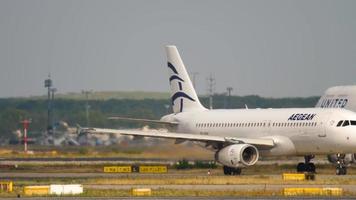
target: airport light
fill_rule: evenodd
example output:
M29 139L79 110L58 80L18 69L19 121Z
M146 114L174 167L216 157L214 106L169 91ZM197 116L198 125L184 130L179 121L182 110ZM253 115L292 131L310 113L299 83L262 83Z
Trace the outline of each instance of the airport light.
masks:
M85 107L86 111L86 127L89 127L90 123L89 112L90 107L89 102L89 95L93 93L93 91L91 90L82 90L82 94L84 94L86 98L86 103Z
M199 72L193 72L192 75L192 80L194 89L197 91L196 84L196 78L199 74Z
M44 82L45 89L46 87L48 91L47 104L47 133L50 133L51 132L53 127L52 128L51 121L52 123L51 116L52 107L51 104L51 89L53 85L53 83L50 77L50 73L48 76L48 80L47 78Z
M24 120L20 122L23 124L24 130L24 150L26 154L28 149L27 146L27 139L28 141L27 135L27 131L29 127L29 125L31 122L31 120Z
M213 109L213 98L214 88L216 83L215 79L211 73L210 75L207 79L208 88L206 89L208 89L209 101L209 109Z
M56 91L57 93L57 89L55 88L50 88L51 96L51 123L50 121L52 128L52 133L54 134L55 121L54 114L54 95Z
M231 104L231 94L233 90L233 88L231 87L227 87L228 102L228 104L227 108L230 108Z

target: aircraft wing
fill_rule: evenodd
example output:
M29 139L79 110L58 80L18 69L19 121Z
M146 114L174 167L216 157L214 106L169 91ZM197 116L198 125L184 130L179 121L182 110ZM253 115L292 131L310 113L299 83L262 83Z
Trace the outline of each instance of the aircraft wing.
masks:
M173 132L164 132L149 130L151 131L133 130L123 130L113 129L91 128L84 128L83 131L91 133L100 133L117 134L131 136L152 137L156 138L175 139L177 143L188 141L193 141L206 142L207 144L212 143L216 143L237 144L244 143L254 145L257 147L272 147L275 145L273 139L263 139L243 138L227 137L208 135L189 134Z

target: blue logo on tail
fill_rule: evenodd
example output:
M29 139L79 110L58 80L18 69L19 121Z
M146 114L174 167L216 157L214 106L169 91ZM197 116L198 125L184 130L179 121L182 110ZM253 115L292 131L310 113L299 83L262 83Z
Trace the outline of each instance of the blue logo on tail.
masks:
M170 83L170 85L173 80L177 80L179 89L181 91L176 92L171 98L172 105L174 105L174 101L178 98L182 98L180 100L180 112L184 111L183 110L183 99L187 99L194 102L196 101L191 97L185 93L183 91L182 82L184 82L184 80L178 76L179 74L175 67L169 62L168 61L168 66L172 71L174 74L169 79Z

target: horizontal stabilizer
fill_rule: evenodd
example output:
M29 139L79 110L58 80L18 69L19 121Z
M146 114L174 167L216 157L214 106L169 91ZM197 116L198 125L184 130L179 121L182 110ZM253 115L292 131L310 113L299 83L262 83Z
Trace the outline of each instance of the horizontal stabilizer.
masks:
M167 122L159 120L145 119L132 118L124 117L108 117L108 119L112 120L116 120L129 121L134 122L149 123L165 125L172 126L176 126L179 124L176 122Z

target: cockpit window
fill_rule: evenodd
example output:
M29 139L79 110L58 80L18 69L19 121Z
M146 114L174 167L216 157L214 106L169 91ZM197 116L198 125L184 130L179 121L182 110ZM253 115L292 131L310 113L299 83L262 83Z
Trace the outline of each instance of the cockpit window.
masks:
M341 120L337 123L337 127L341 126L341 125L343 122L343 120Z
M352 120L350 121L351 123L351 125L356 125L356 121Z
M344 127L350 125L350 122L347 120L345 120L342 126Z

